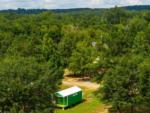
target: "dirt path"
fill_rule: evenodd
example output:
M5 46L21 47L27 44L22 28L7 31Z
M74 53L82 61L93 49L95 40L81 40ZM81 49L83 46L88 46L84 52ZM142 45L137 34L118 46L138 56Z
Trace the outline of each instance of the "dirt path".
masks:
M63 80L63 84L66 85L75 86L79 86L84 87L95 90L99 88L99 84L94 83L88 80L84 80L80 78L64 77L66 78Z

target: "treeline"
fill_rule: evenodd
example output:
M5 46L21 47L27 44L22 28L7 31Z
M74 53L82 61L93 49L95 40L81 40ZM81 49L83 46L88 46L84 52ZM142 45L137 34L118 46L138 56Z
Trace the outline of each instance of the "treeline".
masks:
M68 68L74 76L90 76L91 80L95 81L101 84L99 91L97 91L97 96L104 101L112 105L112 111L122 113L128 112L133 113L149 113L150 103L150 36L150 11L145 11L135 12L116 7L116 8L104 10L96 13L89 12L67 13L57 13L45 12L38 14L32 14L28 15L20 14L12 14L6 13L0 14L0 90L0 112L21 113L51 113L54 109L52 99L52 94L59 89L63 75L63 69Z
M134 6L126 6L123 8L130 10L138 10L136 11L145 10L150 10L150 5L136 5Z
M81 8L65 9L29 9L17 8L19 9L14 9L0 10L0 13L10 13L25 14L37 14L42 13L47 11L55 13L75 13L84 12L82 13L86 12L90 12L93 13L91 12L97 13L104 10L105 9L107 8L97 8L93 9L89 8ZM145 10L150 10L150 5L137 5L133 6L128 6L120 7L125 9L128 10L140 11Z

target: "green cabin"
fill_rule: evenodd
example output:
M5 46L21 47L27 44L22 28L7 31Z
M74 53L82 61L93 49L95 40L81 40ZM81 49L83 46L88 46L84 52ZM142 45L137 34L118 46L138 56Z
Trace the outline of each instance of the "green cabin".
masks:
M68 107L72 105L73 105L82 101L82 89L76 86L69 88L55 93L55 102L57 107L62 107L63 108Z

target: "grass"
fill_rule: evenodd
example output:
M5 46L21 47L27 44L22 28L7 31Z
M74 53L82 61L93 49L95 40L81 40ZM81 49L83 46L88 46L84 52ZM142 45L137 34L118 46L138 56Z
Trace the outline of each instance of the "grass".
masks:
M83 101L83 102L72 107L70 108L65 109L67 110L63 110L59 109L54 112L56 113L97 113L96 110L99 110L100 107L103 107L102 103L100 103L96 97L95 97L93 93L95 92L93 90L82 87L80 88L82 88L84 93L84 97L85 101ZM69 87L67 86L62 86L62 89Z

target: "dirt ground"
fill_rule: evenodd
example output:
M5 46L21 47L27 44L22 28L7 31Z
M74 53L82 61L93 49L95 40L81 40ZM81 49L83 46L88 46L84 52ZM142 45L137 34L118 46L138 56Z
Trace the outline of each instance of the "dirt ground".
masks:
M77 77L72 78L74 77L68 77L66 75L63 81L63 84L66 85L73 86L77 86L86 87L86 88L95 90L99 88L99 84L94 83L87 79L86 78L84 79Z

